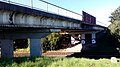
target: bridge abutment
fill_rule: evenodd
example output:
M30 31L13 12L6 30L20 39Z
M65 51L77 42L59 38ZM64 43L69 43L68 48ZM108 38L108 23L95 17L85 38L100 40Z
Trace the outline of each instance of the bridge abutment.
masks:
M90 32L88 33L82 33L81 36L81 41L82 45L89 44L93 44L91 45L96 44L96 33L94 32Z

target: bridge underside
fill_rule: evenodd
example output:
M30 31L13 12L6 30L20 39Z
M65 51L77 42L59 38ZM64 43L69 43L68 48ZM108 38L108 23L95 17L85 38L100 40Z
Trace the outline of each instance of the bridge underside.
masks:
M82 46L90 45L91 46L95 46L96 42L96 33L100 32L96 30L84 30L86 29L78 30L72 30L68 29L70 30L64 29L60 30L62 31L62 34L67 34L71 35L72 38L74 38L73 42L74 41L77 41L74 39L78 38L76 39L78 40L79 39L81 42ZM77 35L78 36L76 36L76 35Z
M55 31L57 30L50 32L52 31L50 29L46 29L36 28L37 29L31 28L13 28L15 29L11 28L1 28L0 31L0 38L1 52L2 57L13 57L13 52L14 48L13 47L13 42L14 44L13 40L18 39L30 39L30 54L31 58L33 56L41 56L42 54L41 40L40 42L41 38L42 38L48 35L53 32L66 32L70 34L81 34L82 38L81 36L82 40L86 41L85 40L85 34L87 33L91 33L92 35L92 33L97 31L93 30L89 31L91 30L81 30L67 29L59 29L59 31ZM83 45L85 44L84 42ZM54 30L53 28L52 30Z

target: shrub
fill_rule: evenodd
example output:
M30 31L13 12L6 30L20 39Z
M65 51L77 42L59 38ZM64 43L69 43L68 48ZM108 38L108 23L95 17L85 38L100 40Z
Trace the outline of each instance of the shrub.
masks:
M58 47L59 43L58 42L60 41L61 35L58 33L51 33L51 34L44 38L42 38L42 47L44 51L51 50L56 50L60 47Z
M69 46L68 44L70 43L70 35L66 35L57 33L52 33L46 37L41 39L42 43L42 45L43 51L52 50L56 50L65 48Z

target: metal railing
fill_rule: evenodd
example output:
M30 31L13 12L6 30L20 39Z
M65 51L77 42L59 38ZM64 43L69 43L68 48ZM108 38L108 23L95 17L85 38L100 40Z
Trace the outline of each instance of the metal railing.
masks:
M46 1L42 0L0 0L0 1L8 3L15 4L17 5L26 7L38 10L47 12L56 14L68 17L80 20L82 20L82 15L78 13L72 11L61 7L50 3Z

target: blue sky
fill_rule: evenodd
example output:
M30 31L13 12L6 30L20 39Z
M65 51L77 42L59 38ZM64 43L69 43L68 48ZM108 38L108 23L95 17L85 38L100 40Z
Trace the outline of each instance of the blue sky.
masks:
M73 11L78 13L82 14L82 11L85 11L93 15L94 16L96 16L97 20L105 24L103 24L104 26L106 24L107 27L110 23L111 22L107 22L111 19L107 18L111 15L111 11L112 12L117 8L120 6L120 0L45 0L49 2L57 5L65 8Z
M44 0L46 1L59 6L70 10L78 13L82 14L82 11L84 11L96 17L98 21L99 21L103 23L102 25L107 26L110 24L109 20L111 19L107 18L111 15L111 11L112 12L120 6L120 0ZM44 3L38 0L33 0L33 6L37 8L39 8L45 10L47 9L47 4ZM27 5L30 5L30 0L11 0L9 1L20 3ZM49 5L49 10L52 12L56 12L57 14L58 10L58 8L50 6ZM60 10L59 12L63 14L64 15L65 15L65 11L64 10ZM78 18L80 16L76 15L75 15L68 13L69 17L70 15L74 15L73 16ZM101 23L96 23L99 24L101 25Z

